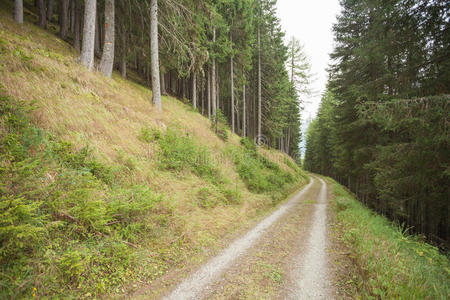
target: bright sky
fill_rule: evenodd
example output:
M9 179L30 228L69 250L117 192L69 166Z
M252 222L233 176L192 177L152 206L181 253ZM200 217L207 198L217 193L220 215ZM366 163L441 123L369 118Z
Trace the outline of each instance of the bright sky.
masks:
M333 46L333 41L332 26L336 20L336 16L340 10L339 0L278 0L278 15L281 20L282 29L286 32L286 40L293 36L300 40L304 47L306 54L310 59L312 66L312 72L317 76L312 88L317 92L306 102L302 117L304 122L315 116L320 102L321 95L325 89L326 84L328 77L326 70L329 62L329 54L332 50ZM303 139L305 139L305 132L303 131Z

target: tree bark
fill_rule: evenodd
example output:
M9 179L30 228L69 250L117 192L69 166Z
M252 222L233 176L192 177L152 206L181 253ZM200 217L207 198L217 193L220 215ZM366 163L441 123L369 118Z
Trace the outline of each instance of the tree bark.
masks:
M220 110L220 105L219 107L220 102L219 91L219 76L218 67L217 65L216 72L216 111L219 110Z
M75 0L73 0L74 4L74 10L73 12L75 17L74 22L74 40L73 38L74 47L79 53L80 51L80 34L81 16L80 5L79 1Z
M242 136L245 137L246 137L246 87L244 83L243 88L243 108L242 125Z
M83 38L82 49L80 59L81 63L85 66L90 70L92 70L94 63L94 52L95 36L96 4L96 0L86 0L85 3L84 24L83 29Z
M47 25L47 20L45 3L44 0L40 0L38 1L39 11L39 26L44 29L46 29Z
M53 16L54 0L48 0L46 16L48 22L50 22Z
M121 75L123 78L127 78L127 64L126 60L124 56L122 56L119 67Z
M161 94L163 95L167 95L166 88L166 82L165 78L166 74L164 74L161 70L160 72L161 88Z
M208 118L211 119L211 68L208 68L207 88L207 100Z
M69 0L62 0L61 3L61 15L60 30L59 34L62 39L64 40L67 38L68 30L68 19L69 21L68 14L69 4Z
M232 51L233 53L232 41L232 37L230 34L230 47L231 51L230 64L230 72L231 92L231 117L232 129L232 133L235 133L235 112L234 93L234 67L233 56Z
M127 56L128 48L127 50L126 32L123 23L122 23L119 31L120 37L120 58L119 69L122 77L125 78L127 77Z
M211 96L212 112L211 110L212 115L215 115L216 113L216 73L215 75L216 69L216 63L214 55L213 54L212 61L211 80ZM216 30L214 26L213 31L213 44L215 44L216 38Z
M100 33L99 22L99 18L98 13L95 18L95 33L94 50L95 56L100 57L101 53L100 42Z
M197 76L195 72L196 71L193 71L192 76L192 104L194 108L197 108Z
M20 24L23 24L23 0L15 0L14 17L15 21Z
M111 77L114 61L114 56L115 34L115 5L114 0L105 0L105 22L104 26L105 28L105 38L104 42L102 58L100 64L100 71L107 77Z
M76 0L71 0L70 3L70 32L73 34L75 30L75 23L76 7L76 3L75 5Z
M261 31L260 29L261 15L258 21L257 44L258 42L258 107L257 128L257 142L258 146L260 146L260 142L262 138L261 131L262 102L261 81Z
M150 31L151 45L151 56L152 90L152 101L157 108L160 113L162 110L161 94L160 83L159 58L158 33L158 15L157 17L158 7L157 0L150 0L150 17L151 27Z
M204 75L202 75L201 82L201 114L204 115L205 93L205 84Z

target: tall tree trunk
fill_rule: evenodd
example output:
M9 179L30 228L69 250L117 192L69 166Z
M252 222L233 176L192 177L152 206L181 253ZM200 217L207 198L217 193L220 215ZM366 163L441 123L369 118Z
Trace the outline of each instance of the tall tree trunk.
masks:
M105 28L105 38L102 57L100 64L100 69L103 74L107 77L111 77L114 61L114 56L115 34L115 5L114 0L105 0L105 20L104 24Z
M185 85L186 81L185 78L181 78L182 83L181 86L181 91L182 89L181 93L182 99L187 98L185 97L186 95L186 83Z
M105 38L105 29L104 25L106 22L106 21L103 15L100 14L98 17L99 17L99 34L100 46L100 50L103 51L103 49Z
M232 51L233 53L232 41L232 37L230 34L230 47L231 51L230 64L230 72L231 92L231 117L232 129L232 133L235 133L235 112L234 93L234 67L233 56Z
M75 17L74 24L74 40L73 38L74 47L79 53L80 49L80 34L81 16L80 5L79 1L75 0L73 0L75 6L74 7L74 13Z
M261 83L262 85L261 78L261 32L260 27L261 17L260 15L258 22L258 30L257 34L258 52L258 104L257 131L257 142L258 146L260 146L262 138L261 127L262 106L261 104L262 100Z
M243 108L242 125L242 136L245 137L246 137L246 87L244 83L243 88Z
M290 127L288 127L287 136L286 140L287 154L290 154L290 148L291 132Z
M216 113L216 73L215 75L216 69L216 61L214 56L213 55L212 61L211 80L211 94L212 112L211 110L212 115L215 115ZM216 38L216 30L214 26L213 31L213 44L215 44Z
M196 71L193 71L192 76L192 104L194 108L197 108L197 76L195 72Z
M208 108L207 106L208 112L208 118L211 119L211 68L208 67L208 71L207 86L207 102Z
M54 2L54 0L48 0L47 6L47 10L46 15L47 21L49 21L50 22L53 16Z
M95 33L94 50L95 56L100 57L101 53L101 49L100 34L99 22L99 18L98 13L95 18Z
M201 114L204 115L205 98L205 84L204 75L202 75L201 82Z
M23 24L23 0L15 0L14 17L16 22L20 24Z
M47 19L46 12L45 1L44 0L40 0L38 1L39 11L39 26L44 29L46 29L47 25Z
M92 70L94 63L94 52L95 36L96 4L96 0L86 0L85 3L84 24L83 29L83 38L82 49L80 59L81 63L85 66L90 70Z
M151 30L150 34L151 44L151 62L152 84L152 101L157 108L160 113L162 110L161 92L160 85L159 57L158 34L158 15L157 17L158 7L157 0L150 0L150 14Z
M161 70L160 72L161 88L161 94L163 95L167 95L166 88L166 79L165 81L166 74L164 74Z
M237 134L241 134L241 123L240 110L239 108L240 102L238 97L236 100L235 106L236 116L236 128L235 130Z
M120 64L119 67L121 75L123 78L127 78L127 64L125 56L123 55L121 58Z
M70 32L73 34L75 30L75 24L76 6L76 1L78 0L71 0L70 3Z
M127 56L128 48L127 50L126 32L124 28L123 27L123 22L122 25L120 32L120 58L119 69L122 77L125 78L127 77Z
M220 104L219 89L220 84L219 83L219 76L218 67L217 65L216 72L216 111L220 109L219 104Z
M69 4L69 0L62 0L61 3L61 15L60 30L59 34L62 39L64 40L67 38L68 30L68 14Z

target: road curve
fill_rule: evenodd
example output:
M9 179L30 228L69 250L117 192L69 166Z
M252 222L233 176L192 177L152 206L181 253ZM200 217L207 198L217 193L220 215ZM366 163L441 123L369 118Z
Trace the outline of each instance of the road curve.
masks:
M264 219L243 236L233 242L217 256L213 258L198 270L183 281L164 299L176 300L181 299L198 299L208 291L210 286L222 275L225 270L229 267L257 241L265 232L269 227L289 210L300 199L302 195L308 191L314 182L312 177L310 183L307 185L287 202L279 207L276 211ZM326 198L326 189L325 196Z

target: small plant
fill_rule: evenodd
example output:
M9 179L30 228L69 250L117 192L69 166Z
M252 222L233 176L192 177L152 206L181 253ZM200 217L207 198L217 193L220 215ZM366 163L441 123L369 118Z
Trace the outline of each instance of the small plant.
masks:
M161 151L160 154L160 166L165 169L176 171L187 169L191 171L198 176L203 177L214 183L218 183L221 179L221 175L217 167L212 164L210 154L205 147L198 146L188 134L182 135L169 128L159 141Z
M203 187L198 190L196 195L198 206L204 208L212 208L216 206L217 206L218 202L214 195L210 189L206 187Z
M228 188L222 185L220 189L225 199L226 204L234 204L232 205L240 204L242 201L242 195L239 189L235 188Z
M138 138L141 141L146 143L150 143L156 141L158 141L161 137L162 136L161 131L155 128L154 128L145 127L141 128Z
M220 110L218 110L216 114L212 116L211 123L211 128L217 135L220 138L224 141L227 141L229 137L229 132L228 134L229 129L228 127L226 118Z

